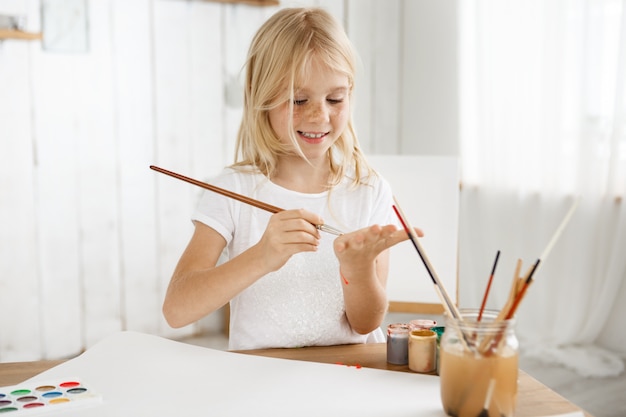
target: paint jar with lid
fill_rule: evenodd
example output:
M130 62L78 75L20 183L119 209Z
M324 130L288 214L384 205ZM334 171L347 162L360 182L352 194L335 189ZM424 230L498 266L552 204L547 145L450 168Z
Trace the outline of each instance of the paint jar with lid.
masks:
M436 326L429 329L435 332L437 336L437 342L436 351L437 361L436 374L439 375L440 359L440 342L443 334L445 330L445 326Z
M436 321L434 320L422 319L415 319L413 320L412 320L408 323L410 332L411 331L416 330L429 330L437 325Z
M437 334L431 330L422 329L418 330L411 330L409 335L408 348L408 365L410 370L420 373L434 373L436 369L437 361L436 351L437 347Z
M401 365L408 365L408 351L409 329L409 325L402 323L389 324L387 328L387 362L392 364Z

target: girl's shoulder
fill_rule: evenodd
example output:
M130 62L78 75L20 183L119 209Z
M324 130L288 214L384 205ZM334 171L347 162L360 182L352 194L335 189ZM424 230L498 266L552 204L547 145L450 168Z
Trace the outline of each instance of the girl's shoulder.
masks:
M268 178L258 170L248 166L239 167L228 166L222 169L222 171L214 177L211 181L212 184L234 192L248 194L253 190L257 189L268 182Z
M216 175L213 179L213 181L226 182L235 182L243 180L259 180L265 178L265 176L257 170L251 167L243 166L228 166L223 168L221 172Z

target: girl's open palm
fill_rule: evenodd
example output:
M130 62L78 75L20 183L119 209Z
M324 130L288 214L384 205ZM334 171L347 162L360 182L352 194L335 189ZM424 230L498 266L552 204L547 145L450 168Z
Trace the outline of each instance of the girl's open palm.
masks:
M374 225L369 227L345 234L337 238L334 243L334 251L341 265L353 271L357 270L361 267L369 268L381 252L399 243L408 239L408 235L403 229L399 229L394 225ZM423 236L423 232L416 228L416 232L419 236Z

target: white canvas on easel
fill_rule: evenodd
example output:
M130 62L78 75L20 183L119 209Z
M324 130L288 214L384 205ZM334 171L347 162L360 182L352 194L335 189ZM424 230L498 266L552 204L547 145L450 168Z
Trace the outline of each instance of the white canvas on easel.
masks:
M457 302L457 267L459 200L459 175L458 158L453 156L388 155L370 155L367 160L390 184L397 200L409 222L424 231L424 237L420 239L420 244L438 276L453 302ZM416 250L409 240L394 246L390 252L390 269L387 287L390 311L397 311L403 308L408 312L421 312L431 314L439 314L443 308L432 281Z

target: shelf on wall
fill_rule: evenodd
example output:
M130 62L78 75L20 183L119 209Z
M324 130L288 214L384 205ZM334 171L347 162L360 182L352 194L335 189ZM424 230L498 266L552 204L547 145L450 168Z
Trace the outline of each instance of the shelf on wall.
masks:
M32 32L28 32L12 29L0 29L0 40L10 39L29 40L39 40L43 38L43 34L41 32L37 33Z
M242 4L257 6L272 6L279 5L279 0L204 0L206 1L210 1L223 3Z

